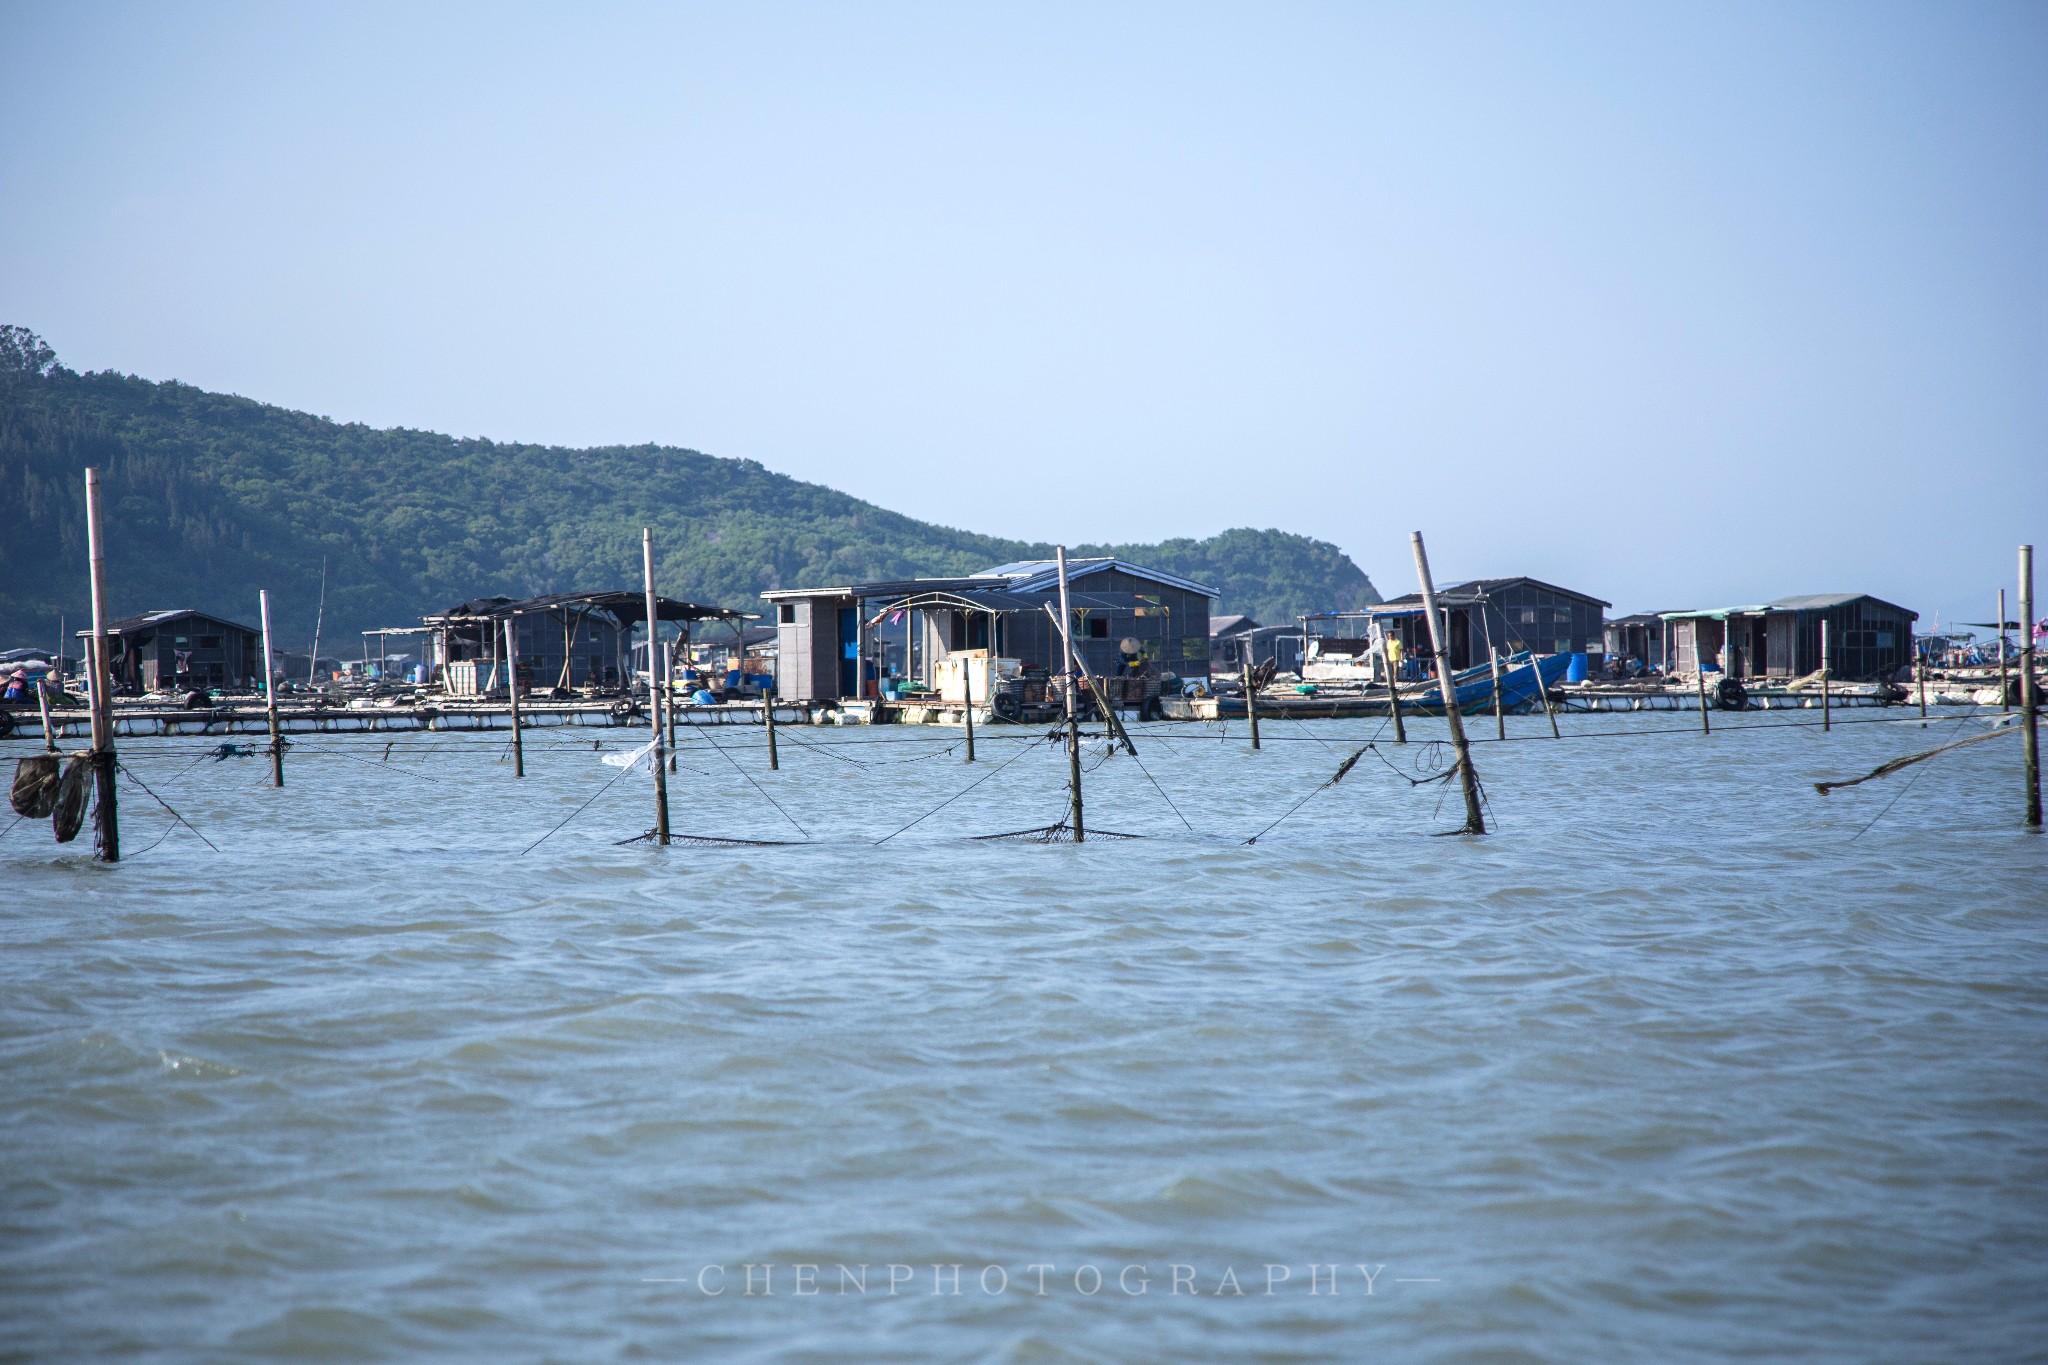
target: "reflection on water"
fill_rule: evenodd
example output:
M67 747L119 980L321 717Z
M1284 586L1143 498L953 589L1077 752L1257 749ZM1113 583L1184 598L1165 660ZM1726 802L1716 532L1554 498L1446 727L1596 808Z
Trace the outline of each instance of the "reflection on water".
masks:
M970 839L1057 820L1066 764L1057 749L987 734L970 770L944 731L786 731L776 774L748 731L693 738L672 781L679 832L800 842L788 847L622 847L651 823L647 778L604 766L588 739L535 734L518 784L496 738L308 739L275 792L259 759L204 760L208 740L130 741L123 760L222 849L208 851L128 789L125 864L97 867L25 823L1 840L0 1039L9 1101L0 1128L0 1338L27 1357L923 1360L1469 1358L2019 1359L2048 1338L2038 1279L2048 1255L2048 981L2041 840L2018 831L2017 745L1998 740L1825 799L1811 788L1976 726L1858 712L1830 734L1790 725L1702 738L1671 716L1572 718L1560 743L1538 716L1477 751L1498 832L1485 840L1428 837L1458 821L1424 743L1382 747L1252 847L1240 842L1322 783L1377 723L1269 724L1264 752L1200 726L1154 727L1133 760L1091 755L1090 819L1153 839L1072 847ZM879 849L876 841L1013 758L1007 768ZM529 857L517 852L616 777L614 786Z

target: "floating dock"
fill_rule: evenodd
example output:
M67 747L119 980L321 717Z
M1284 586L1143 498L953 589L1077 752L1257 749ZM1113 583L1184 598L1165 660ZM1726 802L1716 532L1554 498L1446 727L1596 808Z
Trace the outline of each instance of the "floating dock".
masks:
M497 702L387 707L279 707L279 729L286 734L396 733L428 731L511 731L510 706ZM207 709L187 709L116 703L113 731L117 737L146 736L268 734L267 715L260 701ZM562 727L645 730L650 723L644 704L628 708L605 702L520 701L521 730ZM764 701L754 700L705 705L678 704L675 717L682 726L765 725ZM54 738L87 737L91 731L89 710L68 708L50 713ZM817 706L779 701L773 704L776 724L815 724ZM14 711L13 738L42 740L41 721L35 712Z

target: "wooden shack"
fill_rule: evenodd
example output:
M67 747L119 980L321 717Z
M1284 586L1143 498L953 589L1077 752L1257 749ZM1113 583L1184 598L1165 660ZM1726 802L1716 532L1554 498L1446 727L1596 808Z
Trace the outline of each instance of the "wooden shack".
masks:
M970 576L902 580L766 592L777 623L777 695L792 702L874 697L893 655L899 676L936 689L940 662L954 652L984 650L1034 669L1058 672L1057 571L1054 561L1032 560L998 566ZM1069 559L1069 594L1075 644L1088 670L1106 677L1141 666L1160 674L1207 677L1209 670L1209 613L1215 590L1186 579L1111 558Z
M1454 671L1485 662L1490 647L1508 655L1521 650L1537 655L1568 654L1600 655L1604 649L1604 610L1612 604L1591 595L1526 577L1509 577L1466 581L1438 589L1437 599L1447 621L1449 663ZM1434 652L1418 592L1331 617L1364 617L1395 634L1407 659L1433 658Z
M1722 672L1736 678L1800 678L1821 668L1821 624L1827 622L1830 676L1841 681L1889 681L1912 666L1917 613L1866 594L1820 594L1786 597L1763 604L1661 613L1670 630L1670 671L1677 673Z
M1272 660L1277 672L1300 673L1306 636L1303 628L1289 625L1266 626L1247 616L1219 617L1210 640L1210 674L1241 673L1248 662L1254 666Z
M1669 631L1662 613L1635 613L1607 621L1604 632L1604 651L1609 658L1624 663L1633 661L1649 669L1663 670L1666 666L1666 642Z
M167 692L214 688L234 691L261 687L264 675L261 634L258 630L192 609L158 610L115 621L107 625L110 680L115 691L124 693ZM79 638L90 638L90 630L80 630Z
M633 633L646 622L645 595L639 591L614 590L564 593L518 599L500 596L475 599L423 619L434 643L436 675L453 695L479 695L503 691L508 681L503 665L505 621L512 622L520 690L616 690L630 685L635 663ZM660 597L657 604L658 620L677 623L677 639L689 640L693 628L741 628L749 616L733 610Z

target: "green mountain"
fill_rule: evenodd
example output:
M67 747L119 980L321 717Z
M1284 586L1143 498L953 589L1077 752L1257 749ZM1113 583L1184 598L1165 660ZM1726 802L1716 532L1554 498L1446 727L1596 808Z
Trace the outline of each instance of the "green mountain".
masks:
M641 526L654 527L661 590L691 600L754 607L761 589L974 571L1000 562L1051 554L1050 547L938 527L744 461L654 445L580 450L457 439L426 432L344 424L174 382L66 370L23 328L0 328L0 524L5 526L6 571L0 574L0 646L54 642L61 613L75 630L88 616L82 469L101 468L111 608L116 615L187 605L253 624L258 587L270 589L280 643L309 641L326 564L325 642L347 650L363 628L403 624L470 597L637 585ZM1279 531L1243 529L1155 545L1075 547L1075 553L1108 553L1207 582L1222 592L1216 610L1283 622L1297 612L1378 602L1370 581L1336 546Z

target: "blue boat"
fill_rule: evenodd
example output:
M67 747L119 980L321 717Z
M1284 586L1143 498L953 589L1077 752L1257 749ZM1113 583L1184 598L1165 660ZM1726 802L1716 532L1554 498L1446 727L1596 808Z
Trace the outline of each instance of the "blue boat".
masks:
M1539 689L1546 691L1563 682L1573 657L1567 654L1536 656L1520 650L1501 661L1500 689L1503 709L1513 712L1527 711L1540 705ZM1452 674L1453 689L1461 714L1470 715L1488 713L1493 707L1493 672L1490 664L1483 664ZM1411 694L1404 689L1401 698L1402 710L1441 716L1444 709L1440 687L1433 682Z
M1260 714L1298 718L1385 715L1389 708L1384 687L1363 692L1331 691L1300 695L1262 695L1259 700ZM1552 689L1564 681L1573 656L1566 654L1535 656L1520 650L1501 662L1502 705L1506 711L1525 712L1539 707L1539 689ZM1493 705L1493 673L1490 664L1481 664L1451 675L1461 715L1489 713ZM1400 702L1403 714L1442 715L1444 709L1438 684L1404 684ZM1216 714L1222 719L1246 714L1242 694L1216 698Z

